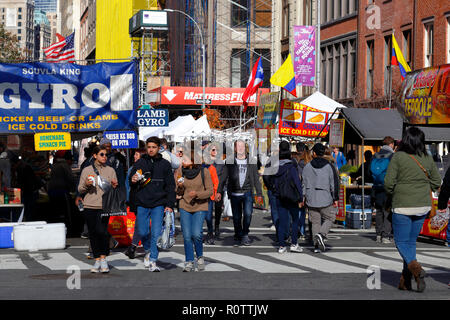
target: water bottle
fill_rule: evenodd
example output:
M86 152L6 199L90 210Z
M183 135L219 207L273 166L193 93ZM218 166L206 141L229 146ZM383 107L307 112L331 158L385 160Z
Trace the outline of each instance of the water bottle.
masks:
M4 194L4 202L5 204L9 204L9 199L8 194L6 191Z
M82 200L79 200L78 204L78 208L80 212L84 211L84 206Z

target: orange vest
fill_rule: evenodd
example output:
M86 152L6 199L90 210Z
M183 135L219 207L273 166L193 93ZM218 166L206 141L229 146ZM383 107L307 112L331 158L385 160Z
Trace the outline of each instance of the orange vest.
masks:
M219 181L216 169L213 165L210 165L208 168L209 171L212 179L214 192L212 196L210 197L212 201L213 200L214 200L216 195L219 183Z

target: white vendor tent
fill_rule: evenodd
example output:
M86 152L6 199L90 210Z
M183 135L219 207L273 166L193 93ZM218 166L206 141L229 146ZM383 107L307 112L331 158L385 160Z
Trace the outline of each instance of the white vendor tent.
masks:
M182 142L186 138L194 137L211 134L211 130L207 121L206 115L205 115L198 119L196 121L191 114L186 116L179 116L174 120L170 122L168 127L139 127L139 139L145 141L148 137L153 136L163 137L164 136L173 138L170 140L177 142Z
M341 104L330 98L318 91L317 91L305 99L301 101L301 104L327 112L332 113L337 109L335 108L346 108L346 106Z

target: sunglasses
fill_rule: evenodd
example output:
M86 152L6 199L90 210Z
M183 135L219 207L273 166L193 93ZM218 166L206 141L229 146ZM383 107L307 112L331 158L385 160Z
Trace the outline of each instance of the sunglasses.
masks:
M180 151L177 152L183 154L183 153L184 152L180 150Z
M99 153L98 155L102 157L106 156L108 154L104 153Z
M215 149L211 149L211 151L218 151Z

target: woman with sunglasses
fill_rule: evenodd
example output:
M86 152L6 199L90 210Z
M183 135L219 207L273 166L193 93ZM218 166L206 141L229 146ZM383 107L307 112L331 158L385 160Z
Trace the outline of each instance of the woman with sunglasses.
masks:
M103 209L102 206L102 197L104 193L103 189L99 185L99 175L105 180L111 183L112 188L116 188L118 184L116 174L114 169L106 165L107 159L107 154L106 147L102 146L96 146L93 151L93 155L94 163L81 171L80 181L78 187L78 191L85 196L83 201L85 209L85 216L89 233L89 237L93 255L96 261L94 266L91 270L92 274L100 272L105 273L109 272L109 268L106 259L109 254L109 243L110 237L107 230L109 220L109 216L102 216Z

